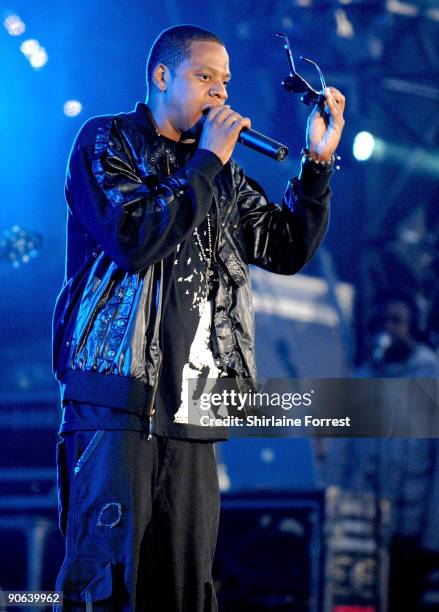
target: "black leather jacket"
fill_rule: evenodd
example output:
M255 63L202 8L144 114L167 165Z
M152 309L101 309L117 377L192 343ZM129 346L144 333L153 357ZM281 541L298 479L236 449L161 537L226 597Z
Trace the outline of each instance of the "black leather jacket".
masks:
M300 178L289 182L281 207L268 201L261 188L245 176L243 170L232 160L223 167L217 156L206 150L197 150L185 166L175 169L172 142L156 133L148 108L140 102L134 112L93 118L82 127L73 146L69 161L66 183L66 197L68 205L68 233L66 277L56 305L54 317L54 370L65 398L149 413L160 374L161 351L160 342L161 306L167 289L165 280L178 245L190 236L214 205L218 214L216 250L219 273L219 287L215 302L213 330L217 363L242 380L253 380L255 376L253 317L248 265L253 264L280 274L295 274L310 259L323 237L327 227L330 192L328 185L330 170L319 173L314 164L304 162Z

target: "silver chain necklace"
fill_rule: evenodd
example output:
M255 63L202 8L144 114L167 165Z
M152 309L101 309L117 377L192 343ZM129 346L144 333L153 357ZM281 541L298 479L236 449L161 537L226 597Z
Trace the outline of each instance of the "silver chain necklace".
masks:
M216 291L218 278L216 269L213 265L213 257L212 236L211 221L209 213L207 216L207 224L208 246L206 249L203 245L197 228L196 227L193 233L199 248L201 258L206 266L206 280L209 300L213 298Z
M207 222L208 244L208 248L206 249L204 248L197 228L195 228L193 234L196 239L200 252L201 258L208 268L210 267L212 255L212 244L211 225L210 216L208 213L207 218Z

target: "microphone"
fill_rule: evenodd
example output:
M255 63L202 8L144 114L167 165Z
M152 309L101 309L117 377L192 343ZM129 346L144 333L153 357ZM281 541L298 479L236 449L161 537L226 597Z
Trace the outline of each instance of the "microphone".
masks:
M285 160L288 154L288 150L287 146L257 131L250 128L244 128L241 132L237 142L243 145L278 161L282 161ZM205 117L209 113L210 108L205 108L202 112Z
M376 363L381 361L383 358L385 353L392 343L392 339L389 333L383 331L377 335L375 339L374 348L372 356L372 360Z
M257 131L250 128L244 128L239 135L238 142L252 149L279 161L285 160L288 154L288 148L283 144Z

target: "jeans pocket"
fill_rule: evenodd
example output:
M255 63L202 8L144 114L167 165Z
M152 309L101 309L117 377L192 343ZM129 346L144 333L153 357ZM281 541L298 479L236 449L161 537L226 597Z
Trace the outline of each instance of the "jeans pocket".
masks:
M67 468L67 463L65 441L63 440L57 443L56 450L57 483L58 497L58 507L59 527L63 536L66 537L67 514L69 499L69 492Z
M64 609L79 609L73 604L81 602L82 604L81 609L87 612L92 611L95 607L101 610L113 610L111 603L111 599L113 591L112 568L111 563L103 559L88 557L66 557L62 566L56 582L56 589L63 592L64 602ZM95 606L94 604L100 602Z
M74 467L74 472L75 476L81 471L86 463L89 459L93 452L96 448L101 440L106 430L97 430L94 434L77 460Z

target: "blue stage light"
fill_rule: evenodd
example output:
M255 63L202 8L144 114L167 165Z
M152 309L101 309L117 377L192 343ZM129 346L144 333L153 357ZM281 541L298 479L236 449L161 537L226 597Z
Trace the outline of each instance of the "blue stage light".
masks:
M359 161L364 161L368 160L371 156L374 150L375 144L375 140L374 136L370 133L366 131L362 131L356 135L353 144L353 154L355 158Z

